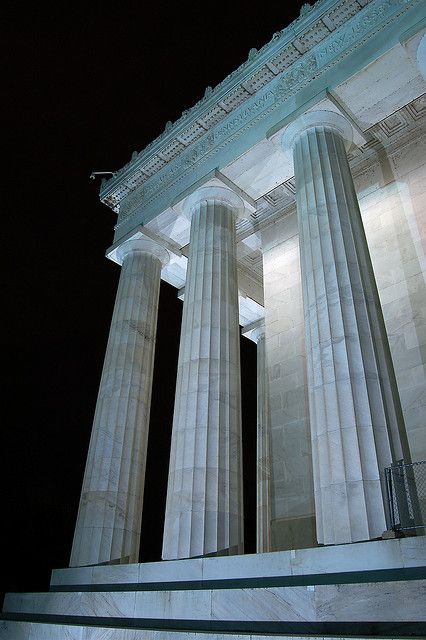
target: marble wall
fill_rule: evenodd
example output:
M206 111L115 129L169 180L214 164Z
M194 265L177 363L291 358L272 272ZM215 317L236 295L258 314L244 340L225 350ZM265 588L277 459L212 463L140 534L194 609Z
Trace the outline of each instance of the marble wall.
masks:
M424 153L426 137L403 144L393 153L378 152L376 161L364 170L355 171L355 181L390 344L413 461L426 460L426 262L425 258L426 236L426 168ZM272 550L315 546L315 530L304 334L297 220L295 212L262 231L267 365L270 387L271 433L271 471Z
M262 233L265 308L265 336L267 367L269 379L269 396L271 435L271 550L311 547L316 545L310 434L307 389L305 345L297 219L294 213L264 229Z
M426 168L424 154L426 136L412 142L388 157L383 155L375 166L358 177L356 183L362 215L376 278L398 384L410 448L413 461L426 460L426 285L425 281L426 267L425 251L426 245Z

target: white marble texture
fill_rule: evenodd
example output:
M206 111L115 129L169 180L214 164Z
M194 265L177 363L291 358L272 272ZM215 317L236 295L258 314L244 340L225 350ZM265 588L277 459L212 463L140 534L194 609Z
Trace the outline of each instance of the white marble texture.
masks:
M218 553L228 555L242 552L243 545L241 409L239 338L235 224L238 213L243 210L243 201L226 187L200 187L186 202L184 208L191 220L191 232L179 355L162 556L166 559L186 558Z
M33 614L79 616L133 618L135 612L136 592L71 592L49 593L27 593L24 598L21 594L6 594L3 608L3 612L17 612Z
M161 264L168 261L169 255L167 251L151 240L132 240L123 244L118 251L122 267L98 396L71 555L70 566L78 566L114 562L136 562L139 554L141 523L153 369L161 269Z
M403 566L407 568L413 567L426 566L426 538L424 535L407 539L405 544L401 546L401 551L403 563Z
M381 157L373 170L363 175L363 181L359 181L360 207L377 283L395 371L410 448L412 461L426 460L425 414L426 410L426 222L425 210L426 192L426 168L423 150L426 146L426 136L420 137L388 158ZM392 178L389 182L389 172Z
M211 617L212 599L212 590L189 590L187 591L156 591L140 592L136 594L135 617L146 618L172 619L209 620Z
M98 583L102 580L106 584L138 583L139 579L140 567L144 565L136 564L129 564L125 565L97 566L93 567L93 576L92 581L94 584Z
M7 594L3 611L66 615L113 616L132 619L137 616L158 619L231 620L346 621L409 621L424 620L425 580L399 582L309 586L167 591L91 592L72 592L25 594ZM56 570L52 578L52 584L65 586L68 572L70 584L78 584L78 572L102 585L109 581L116 584L125 579L123 571L128 569L128 581L133 583L135 572L139 573L139 582L205 580L304 575L417 567L426 565L426 536L419 537L241 556L207 558L124 566L94 567L91 573L86 569ZM178 640L182 632L108 629L2 621L0 628L0 640L63 640L103 640L107 638L143 640L157 640L157 633L161 639ZM203 634L202 640L227 638L227 634ZM244 638L260 640L259 636L248 634ZM196 635L185 631L185 637L191 637Z
M68 625L41 623L35 623L11 621L2 621L0 624L0 640L88 640L91 636L86 635L87 628L72 625ZM126 636L116 636L121 640L128 639ZM93 640L103 636L93 636Z
M8 594L5 599L4 611L10 613L22 613L79 616L158 619L163 620L184 620L305 621L408 621L425 621L425 612L422 604L426 597L426 579L390 582L255 588L165 591L60 593L41 593L27 594L27 598L18 597L14 594Z
M167 582L175 582L183 579L188 581L195 580L201 580L203 577L203 561L201 558L175 561L140 564L139 581L144 583L160 581Z
M271 490L271 550L316 546L313 488L306 366L306 357L297 219L295 213L262 230L263 264L265 300L265 341L268 377L268 402L270 426L271 470L270 486Z
M91 584L93 577L93 567L77 567L75 568L67 568L55 569L52 571L50 583L51 586L60 585L70 585ZM120 568L127 565L114 565L115 568Z
M170 582L285 576L309 575L346 572L405 568L426 566L426 536L374 541L344 545L227 557L205 558L129 565L101 566L89 574L81 569L65 569L52 571L51 586L103 584Z
M0 628L0 640L182 640L183 636L187 640L265 640L265 635L246 633L242 634L232 633L193 632L189 631L184 632L163 630L140 630L97 627L79 627L68 625L55 625L35 623L11 622L7 621ZM305 635L301 636L282 634L278 635L268 634L267 639L272 640L282 640L286 638L293 640L364 640L360 637L337 635ZM389 636L375 635L375 640L398 640L397 636Z
M291 124L284 133L283 146L293 147L295 172L304 304L310 416L315 494L317 540L324 544L336 544L378 538L386 527L383 469L398 459L410 459L400 402L379 299L345 147L350 145L352 132L349 124L341 115L325 111L307 113Z
M321 621L341 620L352 621L387 621L408 622L417 621L424 622L426 618L425 610L423 605L426 600L426 580L421 581L411 581L361 584L355 585L323 585L315 587L315 598L316 620Z
M212 606L211 615L212 619L227 620L245 619L254 621L259 620L277 621L281 620L292 621L300 621L315 620L315 591L304 586L287 588L274 587L266 589L247 589L233 590L231 594L230 590L216 590L212 592Z

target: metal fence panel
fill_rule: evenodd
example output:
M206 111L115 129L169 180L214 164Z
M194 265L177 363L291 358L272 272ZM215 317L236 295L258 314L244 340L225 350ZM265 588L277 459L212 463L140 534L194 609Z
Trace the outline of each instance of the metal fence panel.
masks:
M398 530L408 530L422 528L426 525L426 460L408 464L397 463L385 469L391 524L392 528Z

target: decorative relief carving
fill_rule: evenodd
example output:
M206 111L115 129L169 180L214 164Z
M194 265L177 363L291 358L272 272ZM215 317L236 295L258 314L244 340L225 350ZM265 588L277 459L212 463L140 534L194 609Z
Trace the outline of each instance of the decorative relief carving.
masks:
M315 74L321 73L325 69L336 63L337 56L342 53L346 54L366 36L371 37L381 28L385 15L394 13L398 10L406 10L407 4L416 5L421 0L383 0L368 5L340 28L335 29L326 39L316 45L307 53L295 60L282 75L273 77L264 88L259 89L253 97L247 92L243 92L239 100L230 108L236 112L234 116L225 112L219 114L225 122L221 125L221 119L212 120L211 130L197 141L190 144L187 150L180 150L179 154L165 163L145 184L144 199L150 201L158 190L163 188L179 174L184 174L188 169L207 155L220 149L226 139L240 130L247 129L250 124L269 113L274 107L294 93ZM238 72L239 76L247 65L253 66L253 60L270 45L268 44L258 52L251 50L249 60L215 88L207 87L203 99L191 109L184 112L182 118L174 125L166 124L166 131L163 136L169 136L168 145L172 139L170 133L183 119L188 118L196 111L201 118L200 105L209 101L209 110L215 106L214 97ZM278 50L276 44L277 40L282 42L281 48L289 47L290 42L289 35L294 32L288 27L273 38L274 46L270 58L276 58ZM109 193L104 199L105 203L119 202L131 190L121 183L114 192ZM303 19L309 13L317 14L317 10L322 4L321 0L313 6L308 5L298 20ZM140 154L139 162L151 147L159 142L158 138ZM113 183L128 170L129 164L117 173ZM299 34L299 39L312 30L312 24ZM244 89L241 85L234 87L231 93ZM227 99L222 93L219 102ZM248 102L247 106L243 107L242 102ZM244 78L244 83L251 79ZM125 212L130 209L125 205ZM141 165L142 172L145 165ZM254 73L259 73L259 68Z
M208 150L214 146L215 138L214 133L210 133L204 137L202 141L195 145L190 151L186 153L183 159L183 163L191 165L198 161Z
M275 209L277 207L281 208L295 201L295 181L293 177L279 185L266 194L256 203L257 207L263 202L267 203L267 207Z
M406 105L407 112L411 117L414 121L418 120L426 116L426 94L423 94L411 102L410 104Z
M288 95L289 91L293 89L314 72L318 67L315 55L308 56L303 56L301 60L293 65L287 73L280 78L279 82L275 85L273 90L276 100L279 100L284 94Z
M208 100L214 104L214 94L218 95L225 86L230 85L234 77L242 74L247 66L252 64L252 59L250 59L233 72L218 85L210 91L208 87L203 98L192 108L184 111L178 121L173 124L169 121L166 125L165 130L159 137L148 145L140 155L146 155L153 147L158 145L164 137L169 136L171 130L179 127L186 117L195 112L199 112L204 103ZM274 34L271 40L274 44L276 50L276 43L281 40L286 46L293 35L293 24L288 26L280 32ZM126 172L133 163L129 163L116 172L116 178L120 179ZM315 9L320 9L322 2L320 0L315 4ZM271 43L267 43L256 55L269 47ZM249 97L249 93L244 98L246 99ZM294 22L298 22L299 18Z
M295 198L296 194L296 190L295 179L296 178L292 177L285 182L283 186L287 192L291 197Z
M327 17L323 17L323 22L333 30L336 29L353 17L359 10L359 6L361 3L356 0L345 0L345 1L329 13Z
M257 276L256 280L260 283L262 282L263 272L263 258L261 250L255 250L243 256L239 256L239 262L246 267L251 277L255 275Z
M172 164L163 171L159 176L154 178L146 185L145 190L145 195L147 198L150 197L153 192L162 187L163 184L168 182L174 175L178 171L182 168L182 163L180 160L178 164Z
M391 137L401 131L407 127L407 121L402 110L400 110L383 120L379 125L387 137Z
M284 193L283 185L279 185L263 196L263 198L267 203L273 207L276 207L280 202L283 199Z
M271 99L273 96L272 90L268 89L259 95L251 104L240 111L233 117L226 122L219 130L217 134L217 141L221 141L232 133L260 112L272 102Z
M367 7L352 18L349 22L345 24L343 29L336 30L326 41L318 45L316 52L318 64L325 63L342 51L343 48L349 46L355 42L359 42L362 37L366 35L372 29L376 30L382 17L391 9L399 9L408 4L413 0L385 0L381 3L375 3Z
M176 159L176 163L170 163L169 167L165 168L158 177L149 180L145 187L145 195L148 199L165 184L174 177L174 175L197 162L211 150L220 142L226 139L239 128L258 113L263 111L267 103L272 104L273 100L273 93L269 89L249 106L244 109L217 131L206 134L201 140Z
M304 17L311 11L313 7L308 3L304 3L306 4L303 4L300 10L300 17Z
M141 203L144 193L143 186L140 186L121 201L119 210L119 214L118 221L120 222L128 218L136 211L138 207Z

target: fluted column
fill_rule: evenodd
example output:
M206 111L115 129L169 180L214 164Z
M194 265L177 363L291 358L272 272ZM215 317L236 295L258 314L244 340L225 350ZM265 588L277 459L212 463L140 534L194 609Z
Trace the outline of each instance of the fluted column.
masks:
M251 333L251 337L257 344L257 464L256 469L257 491L256 520L256 547L257 553L271 551L271 515L270 492L270 440L269 429L268 388L266 366L265 333L264 327L254 329Z
M151 394L161 269L162 264L168 261L168 252L151 240L132 240L123 244L118 251L122 267L103 369L89 448L70 562L70 567L106 563L138 562Z
M344 543L379 537L386 528L383 471L393 461L409 456L398 392L378 295L354 186L347 159L345 145L350 145L352 130L348 122L339 114L323 111L306 114L290 125L284 133L283 146L293 150L297 198L305 322L317 533L318 541L325 544Z
M202 187L186 200L184 210L191 219L190 243L180 345L163 544L163 559L241 553L243 548L242 465L238 292L237 284L235 227L237 213L243 206L241 199L225 187Z

